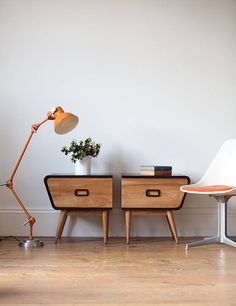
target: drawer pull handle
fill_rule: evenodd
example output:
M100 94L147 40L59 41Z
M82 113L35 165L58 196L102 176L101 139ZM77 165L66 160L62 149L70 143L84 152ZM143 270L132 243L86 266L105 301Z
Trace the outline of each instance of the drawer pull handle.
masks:
M149 197L159 197L160 195L160 190L156 189L150 189L146 190L146 196Z
M89 196L89 190L87 189L76 189L74 193L76 197L77 196Z

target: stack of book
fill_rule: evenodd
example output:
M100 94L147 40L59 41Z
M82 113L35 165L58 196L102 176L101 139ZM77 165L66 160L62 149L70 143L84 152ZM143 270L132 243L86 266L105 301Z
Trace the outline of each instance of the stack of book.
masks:
M153 165L155 166L142 166L140 167L140 171L141 175L158 176L171 176L172 174L172 167L170 166L157 166Z

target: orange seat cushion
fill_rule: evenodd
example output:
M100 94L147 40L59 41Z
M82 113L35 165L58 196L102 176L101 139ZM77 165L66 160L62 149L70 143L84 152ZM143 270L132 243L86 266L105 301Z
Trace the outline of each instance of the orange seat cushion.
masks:
M219 185L212 185L208 186L188 186L184 187L184 190L188 191L203 192L218 192L227 191L232 189L236 187L233 186Z

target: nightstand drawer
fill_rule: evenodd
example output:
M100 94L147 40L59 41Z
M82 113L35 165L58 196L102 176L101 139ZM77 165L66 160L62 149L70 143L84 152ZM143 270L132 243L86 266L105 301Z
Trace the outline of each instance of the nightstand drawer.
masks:
M142 178L141 176L128 178L122 177L121 182L121 196L122 208L154 208L177 209L181 207L182 202L183 198L183 194L180 190L180 186L190 183L188 177L159 177L161 178L153 177L150 178L146 177Z
M56 209L69 208L67 209L82 208L112 208L112 177L86 177L80 176L62 177L56 177L50 176L45 179L45 183L47 188L52 205Z

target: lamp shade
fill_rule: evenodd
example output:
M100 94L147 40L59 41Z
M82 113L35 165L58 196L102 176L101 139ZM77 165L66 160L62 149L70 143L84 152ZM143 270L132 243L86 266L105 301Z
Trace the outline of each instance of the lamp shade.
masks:
M77 116L71 113L64 112L64 111L59 105L56 109L56 111L54 114L55 119L54 124L55 132L58 134L64 134L69 132L75 128L77 126L79 119Z

